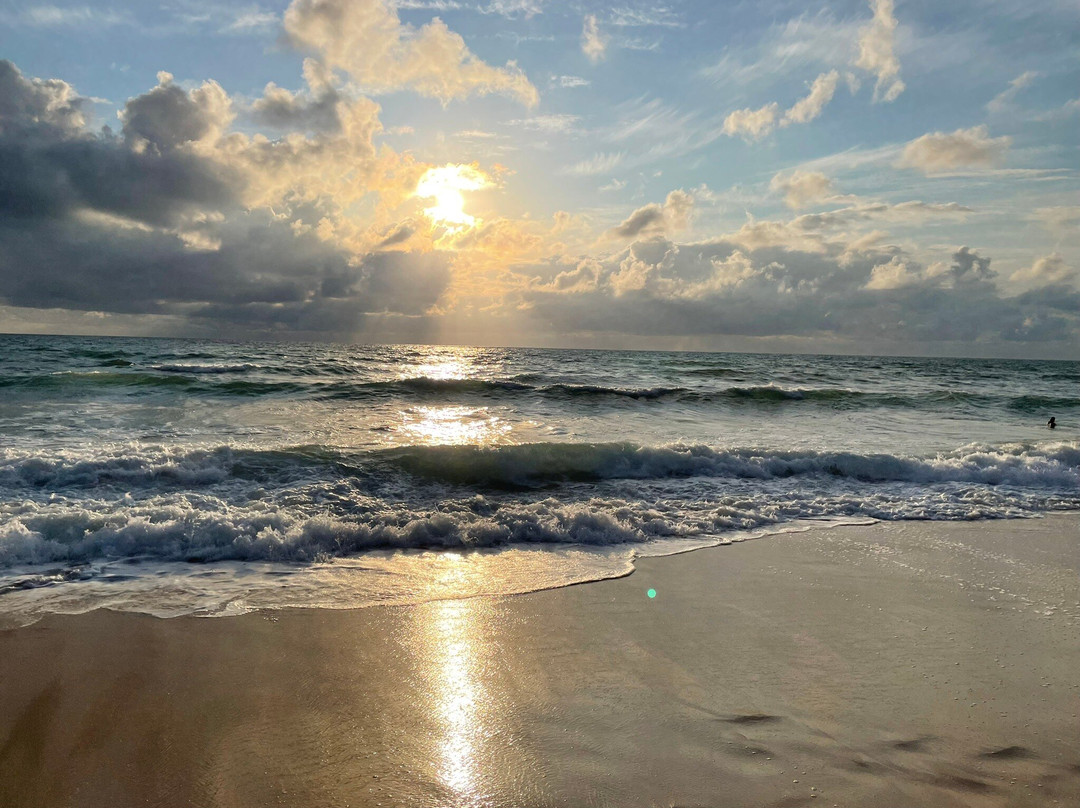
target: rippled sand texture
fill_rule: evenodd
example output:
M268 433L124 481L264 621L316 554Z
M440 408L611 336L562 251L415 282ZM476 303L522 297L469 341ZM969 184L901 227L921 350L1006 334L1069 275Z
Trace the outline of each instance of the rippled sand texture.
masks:
M60 617L0 634L0 804L18 806L200 805L621 806L682 805L741 806L1031 806L1080 804L1080 527L1074 516L971 524L908 523L819 530L641 562L629 578L506 598L479 598L347 611L288 610L217 619L160 619L104 612Z

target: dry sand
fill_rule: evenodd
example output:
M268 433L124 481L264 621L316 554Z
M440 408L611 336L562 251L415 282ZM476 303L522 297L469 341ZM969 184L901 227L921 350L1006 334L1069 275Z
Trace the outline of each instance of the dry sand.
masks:
M340 611L280 611L217 619L161 619L105 612L46 619L32 626L0 633L0 806L672 806L1078 806L1080 790L1080 519L1064 515L1038 520L955 524L906 523L818 530L640 562L631 577L527 595Z

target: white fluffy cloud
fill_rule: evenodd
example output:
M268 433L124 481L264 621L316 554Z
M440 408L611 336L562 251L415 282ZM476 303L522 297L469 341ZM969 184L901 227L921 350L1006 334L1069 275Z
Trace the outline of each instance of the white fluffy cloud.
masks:
M990 138L985 124L967 129L960 129L951 133L935 132L924 135L906 144L899 160L899 166L917 169L927 174L941 173L961 168L976 167L987 167L997 164L1003 157L1011 143L1011 137Z
M835 70L817 76L808 95L794 104L785 114L779 126L786 126L795 123L806 123L818 117L826 106L833 98L839 79L839 73Z
M488 65L469 50L461 36L451 31L438 17L418 29L402 23L393 7L382 0L293 0L283 16L286 36L294 46L314 52L329 68L345 70L354 81L368 91L379 92L409 89L445 102L475 94L501 93L517 99L528 106L536 105L539 98L537 91L522 71L513 62L499 68Z
M820 172L795 170L789 174L779 173L774 176L770 183L771 190L784 194L785 202L789 208L798 209L831 196L833 191L832 182L826 175Z
M894 0L869 0L875 15L870 24L860 30L858 42L859 52L855 62L856 66L876 76L874 95L875 101L892 102L905 90L905 84L900 78L900 63L895 53L895 34L898 23L894 15Z
M834 96L839 77L837 70L833 70L826 73L820 74L814 81L807 96L799 100L780 117L778 104L773 102L756 109L746 108L733 111L726 117L721 131L728 136L741 136L748 140L757 140L770 134L777 125L784 127L797 123L807 123L817 118Z
M1059 253L1054 253L1037 258L1031 266L1020 269L1011 275L1010 280L1014 283L1029 287L1041 287L1049 285L1066 284L1072 284L1080 279L1080 269L1069 265Z
M773 102L756 109L750 108L735 110L726 117L722 129L723 133L730 136L740 135L748 139L759 139L769 134L775 126L779 108L777 103Z

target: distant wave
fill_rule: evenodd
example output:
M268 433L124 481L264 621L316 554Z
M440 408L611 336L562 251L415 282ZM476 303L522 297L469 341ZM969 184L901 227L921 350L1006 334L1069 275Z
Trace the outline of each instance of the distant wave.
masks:
M311 387L301 382L279 381L216 380L208 381L202 374L219 375L235 371L216 370L161 372L129 371L119 369L91 371L66 371L48 374L0 376L0 388L21 389L37 391L51 391L56 393L132 389L161 389L193 394L236 396L256 396L307 392Z
M255 370L262 369L260 365L248 363L240 364L215 364L211 365L201 364L163 364L151 366L155 370L167 373L207 374L231 374L244 373Z
M291 378L255 374L273 369L254 363L177 363L152 365L148 370L130 368L129 360L117 358L101 362L109 369L31 374L0 375L0 388L64 391L131 388L172 390L194 395L251 397L290 395L326 400L361 400L398 397L452 400L474 397L512 400L521 396L564 401L665 402L736 407L818 406L842 409L891 408L937 409L999 407L1016 412L1035 413L1080 409L1080 397L1027 395L1015 396L965 392L961 390L918 393L871 392L839 387L785 387L777 385L728 386L715 388L675 386L626 387L546 381L546 376L523 374L503 379L443 379L424 376L364 381L345 378L356 373L340 367L303 372L290 370Z
M874 483L889 482L930 483L950 482L1033 487L1080 487L1080 444L1062 443L1042 448L1018 444L999 448L972 446L930 458L913 458L884 454L804 451L766 452L750 449L717 450L704 446L645 447L626 443L596 444L542 443L485 448L467 446L411 447L379 453L406 471L426 478L465 485L531 486L554 482L617 479L655 479L696 476L771 479L804 476L828 476Z
M1065 442L1046 444L973 445L925 458L878 454L800 450L715 449L702 445L650 447L627 443L539 443L486 447L464 446L419 446L351 452L316 446L263 450L221 447L199 451L154 447L106 452L90 457L69 450L46 455L16 450L0 450L0 489L39 488L62 492L70 488L184 486L215 484L230 478L281 484L316 471L323 477L385 476L386 469L395 469L416 478L466 486L535 487L566 482L627 479L642 480L694 477L754 479L779 479L810 476L844 478L867 483L897 482L927 484L946 482L1080 490L1080 443Z

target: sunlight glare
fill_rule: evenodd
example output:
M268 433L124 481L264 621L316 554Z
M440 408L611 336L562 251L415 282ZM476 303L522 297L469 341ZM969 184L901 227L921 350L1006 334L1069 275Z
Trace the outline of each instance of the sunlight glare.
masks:
M464 211L465 200L462 192L480 190L491 186L490 177L474 165L448 164L443 166L429 169L419 180L415 194L418 198L435 199L434 204L424 209L424 213L434 224L442 226L451 232L455 232L473 227L479 220Z
M437 777L456 797L454 804L460 806L486 805L482 791L484 776L485 750L490 734L490 697L484 685L490 650L486 644L482 624L487 621L487 606L478 599L437 601L417 613L416 648L423 654L426 694L437 729ZM457 577L451 566L442 568L452 579Z
M502 419L492 414L484 407L478 408L462 406L424 406L405 411L402 429L412 441L428 445L471 445L482 446L494 444L510 432L512 427Z

